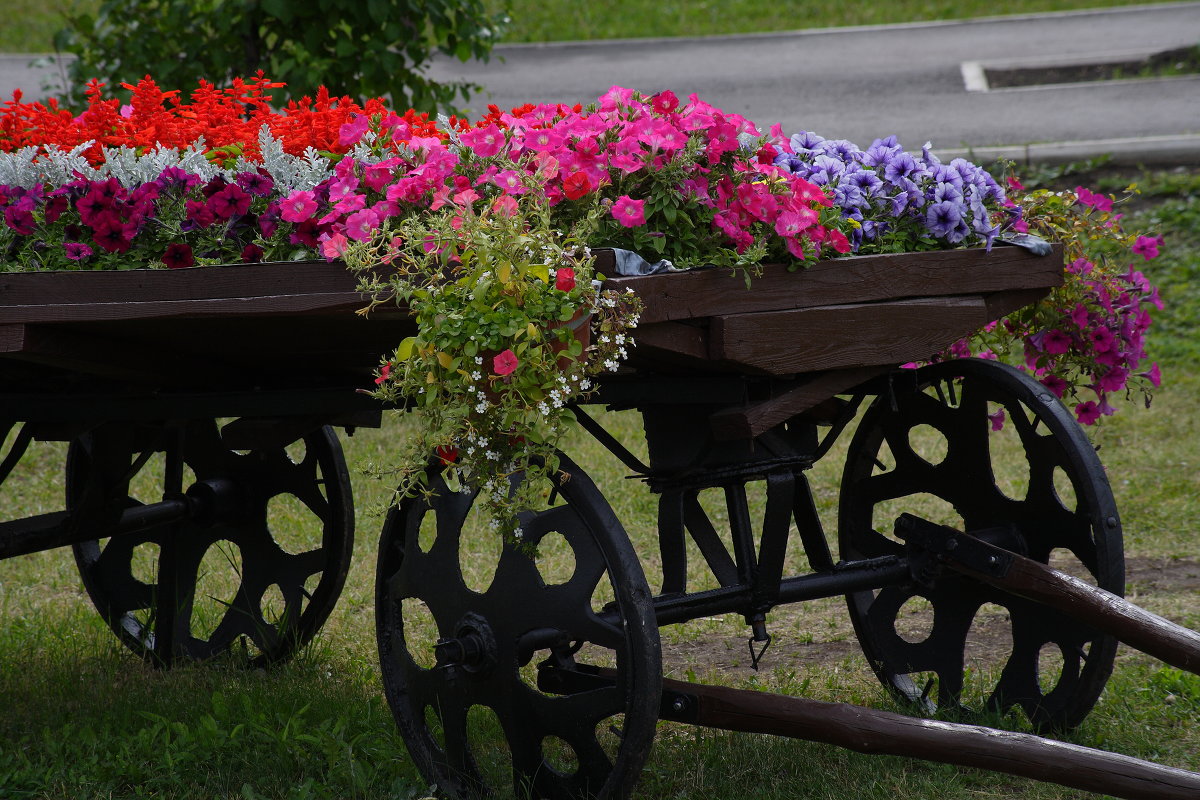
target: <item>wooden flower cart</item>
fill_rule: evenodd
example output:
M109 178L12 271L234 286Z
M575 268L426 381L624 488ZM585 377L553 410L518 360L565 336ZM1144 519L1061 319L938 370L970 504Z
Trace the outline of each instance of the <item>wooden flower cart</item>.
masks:
M755 659L770 639L770 611L783 604L843 595L863 652L885 687L926 712L964 706L964 658L976 614L985 603L1004 607L1011 620L1012 651L984 696L988 711L1019 709L1042 731L1076 726L1095 704L1110 674L1118 639L1193 672L1200 668L1200 637L1125 603L1121 523L1097 454L1065 408L1040 384L1006 366L976 359L903 370L1000 316L1033 302L1061 280L1061 251L1042 257L999 245L994 249L846 258L794 272L768 265L751 289L727 271L707 270L608 280L641 296L646 306L628 365L604 379L593 401L642 414L648 457L643 461L579 408L579 421L657 496L659 553L638 553L598 486L568 457L546 508L522 520L527 542L561 536L572 567L553 578L523 549L504 548L488 587L469 587L462 576L463 527L476 498L447 488L434 461L431 495L405 501L386 518L378 551L377 622L384 688L414 760L427 779L452 798L509 792L541 798L628 797L661 720L785 735L1004 771L1125 797L1200 798L1200 775L1032 736L762 693L671 681L662 677L658 627L717 614L744 615ZM245 647L252 663L277 662L315 635L337 599L350 559L353 521L349 476L333 428L377 425L384 409L364 393L381 356L412 331L404 310L380 308L364 319L354 277L337 264L307 262L155 271L0 275L0 417L9 447L0 459L1 482L36 439L67 442L64 510L0 523L0 558L70 545L96 609L129 648L158 663L207 658ZM199 563L218 542L240 552L239 588L220 620L201 631L192 622ZM850 438L841 480L836 553L826 544L806 474L844 435ZM284 547L272 503L293 497L321 534L303 547ZM1027 482L1018 490L1000 484L992 431L1001 414ZM904 607L920 597L931 610L931 628L919 637L899 630ZM716 588L689 589L689 552ZM723 496L724 513L713 514L700 499L710 489ZM155 464L152 497L130 489ZM1062 665L1049 680L1038 668L1048 652ZM1065 557L1080 568L1074 577L1046 566ZM789 555L799 552L810 568L786 575ZM752 521L752 493L764 496L762 519ZM504 754L500 774L488 767L499 742ZM641 563L659 565L652 592ZM436 623L437 637L424 640L420 620ZM151 547L153 570L134 567Z

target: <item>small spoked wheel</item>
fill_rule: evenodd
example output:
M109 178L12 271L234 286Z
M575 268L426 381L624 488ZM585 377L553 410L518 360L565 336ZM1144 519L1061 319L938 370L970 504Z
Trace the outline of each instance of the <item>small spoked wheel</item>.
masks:
M172 497L190 513L145 516L145 523L132 530L74 545L74 553L86 590L104 619L129 649L158 665L228 656L255 668L284 660L314 637L337 601L349 567L353 545L353 507L348 473L337 435L328 427L312 429L290 441L235 451L226 446L214 419L156 428L109 426L73 441L67 457L67 505L87 531L89 513L96 512L94 529L124 510L150 512Z
M904 513L967 531L990 532L991 543L1068 572L1118 595L1125 589L1121 529L1111 490L1094 449L1066 408L1041 384L1010 366L982 360L962 360L895 374L890 391L881 394L865 413L850 444L841 487L838 534L843 559L858 559L900 553L904 546L893 534L895 520ZM980 711L1002 714L1019 707L1037 729L1063 729L1078 725L1095 704L1111 672L1117 642L1047 608L944 569L930 582L848 595L850 615L865 654L880 680L901 699L920 703L925 710Z
M426 779L451 798L508 796L556 799L629 797L654 737L662 679L658 632L647 582L623 528L591 479L564 456L553 487L547 486L545 507L521 516L522 547L500 543L471 491L448 489L438 462L430 465L429 495L405 500L388 515L382 534L377 577L377 632L385 693L412 758Z

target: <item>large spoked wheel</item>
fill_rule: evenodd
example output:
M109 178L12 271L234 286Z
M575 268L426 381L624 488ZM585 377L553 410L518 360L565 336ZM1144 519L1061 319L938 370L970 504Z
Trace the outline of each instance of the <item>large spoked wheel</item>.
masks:
M425 778L450 798L514 796L544 798L628 798L654 737L661 689L661 660L657 627L647 582L626 535L606 501L587 475L563 456L559 476L544 508L522 518L523 541L539 552L501 544L477 506L475 493L448 489L436 463L430 466L430 495L406 500L387 517L381 538L377 579L377 629L384 690L408 749Z
M327 427L314 429L288 443L235 452L224 444L215 421L203 419L178 428L164 427L148 438L131 429L109 427L73 441L66 460L68 509L104 509L104 514L148 507L167 498L191 497L192 513L160 521L151 520L143 529L74 545L74 554L87 591L103 618L128 648L157 665L206 660L226 654L255 668L284 660L313 638L327 618L343 587L353 549L353 506L348 472L337 436ZM96 494L106 494L102 507L96 504Z
M895 377L891 391L881 394L865 414L850 445L841 488L838 534L843 558L854 559L900 553L903 545L892 533L896 517L905 512L965 531L990 531L992 543L1066 571L1119 595L1125 590L1121 529L1113 497L1096 452L1066 408L1037 381L1005 365L978 359L941 363ZM921 703L926 710L1007 712L1018 706L1039 730L1075 727L1095 704L1111 672L1117 642L1044 607L944 570L931 583L848 595L850 615L863 650L880 680L901 698Z

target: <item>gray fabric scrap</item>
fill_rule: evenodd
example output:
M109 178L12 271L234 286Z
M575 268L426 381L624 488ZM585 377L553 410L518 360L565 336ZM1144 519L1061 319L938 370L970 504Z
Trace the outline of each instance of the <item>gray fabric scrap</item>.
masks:
M665 272L673 272L682 271L675 267L671 261L665 259L652 263L648 261L638 254L632 251L612 247L615 261L615 270L617 275L628 277L650 275Z

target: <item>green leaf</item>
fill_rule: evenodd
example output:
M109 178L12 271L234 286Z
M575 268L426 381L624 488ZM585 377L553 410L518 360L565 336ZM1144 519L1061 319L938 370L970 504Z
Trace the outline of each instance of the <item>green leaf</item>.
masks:
M398 360L403 361L407 360L412 356L416 339L410 336L402 340L396 352L396 356Z
M292 4L287 0L261 0L261 6L264 11L285 23L290 22L293 18Z

